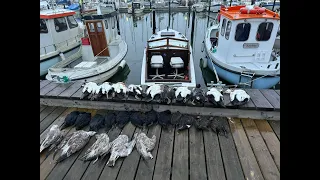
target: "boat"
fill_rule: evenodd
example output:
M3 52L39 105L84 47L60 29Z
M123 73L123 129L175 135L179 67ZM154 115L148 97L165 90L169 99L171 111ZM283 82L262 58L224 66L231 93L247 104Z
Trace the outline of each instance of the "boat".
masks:
M193 9L197 12L203 12L206 8L205 3L201 2L199 2L194 4L193 3L192 8L195 8Z
M206 52L206 57L207 61L206 66L214 72L221 78L234 85L259 89L267 89L276 85L280 80L280 51L275 51L273 50L280 22L280 18L278 14L267 9L256 6L233 6L235 7L221 8L220 13L218 16L219 23L214 24L206 30L204 45Z
M106 81L116 73L124 68L126 64L124 58L127 52L127 44L118 33L117 13L114 8L113 12L103 14L101 11L100 5L98 5L96 14L87 15L83 16L84 24L86 28L85 35L81 40L82 44L77 56L67 58L48 69L48 73L46 77L47 80L64 83L80 80L84 80L91 82L101 83Z
M188 39L181 33L172 29L168 28L157 32L150 37L144 50L144 54L142 62L141 79L141 85L165 84L173 86L177 86L196 87L196 83L192 49Z
M272 1L259 1L255 2L255 4L261 7L265 7L267 9L272 10L273 7L273 11L279 11L280 9L280 1L274 1L276 2Z
M70 10L64 9L56 9L57 5L50 4L45 1L41 1L40 4L40 78L46 75L49 68L59 62L63 60L64 57L68 57L75 54L80 49L81 41L81 37L83 37L83 33L75 19L75 12Z
M212 4L211 4L210 8L210 12L217 13L219 12L217 11L219 11L221 7L226 7L220 3L214 3ZM209 5L207 8L207 11L209 11Z
M138 1L140 2L132 2L132 6L130 7L128 7L128 13L130 14L135 13L133 14L138 14L143 13L144 8L145 10L144 2L142 1Z

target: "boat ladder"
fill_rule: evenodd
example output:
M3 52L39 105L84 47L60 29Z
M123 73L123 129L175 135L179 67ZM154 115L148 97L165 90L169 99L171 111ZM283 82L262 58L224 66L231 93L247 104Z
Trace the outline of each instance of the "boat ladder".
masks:
M239 81L238 85L241 86L246 87L244 86L249 86L247 87L252 88L252 84L253 82L252 78L254 77L255 73L250 71L242 71L240 75ZM246 79L248 78L249 80L246 82L242 82L242 81L244 77L248 77Z

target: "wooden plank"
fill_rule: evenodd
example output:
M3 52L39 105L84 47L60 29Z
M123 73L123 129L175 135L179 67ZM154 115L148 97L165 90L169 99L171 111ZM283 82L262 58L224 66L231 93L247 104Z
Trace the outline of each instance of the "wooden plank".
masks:
M190 155L189 153L190 159L190 179L201 180L207 179L206 164L205 160L205 156L203 140L203 136L202 131L196 130L195 127L191 127L189 130L189 149Z
M155 170L154 171L153 180L163 180L170 179L171 167L172 156L174 136L174 129L169 129L171 130L166 129L162 129L159 146L158 152L156 160Z
M275 90L275 91L280 97L280 90Z
M53 110L57 108L54 106L48 106L41 112L40 113L40 123L43 119L44 121L44 117L45 118L51 113L52 113Z
M233 138L236 145L239 157L246 180L247 179L254 179L258 180L259 179L263 179L263 176L259 167L259 165L251 148L250 144L248 140L245 132L239 119L233 118L233 123L229 121L230 126Z
M43 105L40 105L40 112L41 112L48 106Z
M272 157L274 161L277 166L277 167L280 172L280 142L276 136L268 122L264 120L255 120L255 123L259 130L267 146Z
M280 110L280 97L274 90L270 89L260 89L260 91L270 103L275 109L276 110Z
M51 82L51 83L47 85L41 89L40 90L40 96L43 96L52 90L59 85L59 83Z
M219 142L217 134L212 131L203 131L204 141L204 145L206 157L206 162L207 170L208 180L224 180L226 179L224 169L223 163L221 155L220 147L219 146Z
M279 140L280 142L280 121L268 121L270 125L275 133Z
M257 109L257 108L253 102L251 98L247 103L239 107L241 109L248 109L253 110Z
M112 110L122 111L126 110L131 111L147 111L153 109L159 111L169 110L173 113L178 111L183 112L186 114L196 115L215 116L231 117L242 118L261 119L270 120L280 120L280 112L278 111L251 110L239 109L216 108L202 107L177 106L171 105L153 104L122 102L99 101L79 100L64 99L44 98L40 98L40 104L44 105L55 106L75 107L84 108L92 108Z
M40 134L52 123L55 119L63 113L63 111L64 111L68 108L62 107L57 107L53 112L42 121L40 123Z
M50 83L52 82L48 80L42 80L44 81L40 81L40 89L44 87Z
M57 154L57 156L55 160L52 160L52 157L53 153L49 155L47 159L41 164L40 169L40 179L62 179L65 174L70 168L74 162L75 160L84 149L83 147L82 150L79 151L69 157L65 160L60 163L56 164L54 163L57 158L58 158L59 154ZM67 130L69 129L68 135L76 131L74 127L68 127ZM96 112L96 110L85 110L86 112L90 112L94 115ZM89 126L85 126L83 130L87 131L89 130ZM49 175L52 173L54 175ZM92 137L90 140L93 139ZM51 170L55 169L54 170L54 171ZM61 173L56 173L59 172Z
M62 119L62 118L64 119L66 115L75 110L77 108L69 108L63 112L46 130L47 131L51 130L50 129L55 123L58 119ZM46 155L47 151L45 150L44 152L40 154L40 164L42 164L42 162L46 159ZM69 131L68 129L67 131L65 130L62 132L65 133Z
M259 166L262 172L264 179L269 180L280 179L280 173L269 151L267 146L264 141L255 123L252 119L241 119L242 123L246 133L251 145L252 149L259 164ZM275 139L277 139L276 136Z
M154 158L150 160L147 161L148 166L141 160L140 160L136 174L135 180L148 180L152 179L153 174L156 160L157 155L158 151L160 136L161 130L161 126L157 125L156 126L152 126L148 131L148 137L152 137L152 135L155 135L157 140L156 139L156 144L154 150L153 148L152 154Z
M76 91L78 92L76 92L70 97L75 98L79 99L83 93L82 94L82 89L84 88L80 88L80 89Z
M224 165L225 175L226 173L226 179L231 180L245 180L240 161L237 153L237 149L236 148L233 140L232 135L229 134L227 139L225 136L218 136L223 161ZM231 133L228 122L226 120L222 122L226 128L227 131Z
M71 86L74 82L69 82L71 83L61 83L55 88L53 90L46 94L46 96L51 96L55 97L62 93L62 92Z
M75 92L81 88L82 88L81 86L83 83L83 81L77 81L68 88L60 94L59 93L59 97L68 98L74 94Z
M273 110L274 108L269 102L258 89L245 89L245 90L250 96L250 97L257 108L258 109L269 110Z
M172 180L183 180L188 179L189 175L187 172L189 168L189 141L188 134L189 134L188 130L186 130L181 132L175 131L175 137L174 144L172 172Z
M105 165L105 166L99 178L99 179L103 180L108 179L116 179L116 178L121 167L123 162L124 158L119 158L116 162L114 167L110 167L107 165ZM122 132L120 133L123 134L128 135L129 138L132 139L135 129L136 129L135 126L130 123L128 123L124 128ZM132 176L134 176L133 174Z

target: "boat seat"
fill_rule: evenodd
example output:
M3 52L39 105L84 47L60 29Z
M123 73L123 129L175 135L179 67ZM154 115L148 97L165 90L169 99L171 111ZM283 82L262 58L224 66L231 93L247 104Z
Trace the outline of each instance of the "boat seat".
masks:
M171 57L170 62L171 67L174 68L175 68L175 73L171 75L167 75L170 77L173 77L173 79L180 78L182 78L183 80L184 76L183 73L179 74L178 75L178 70L179 68L183 68L184 67L184 63L182 59L180 58L182 57Z
M153 55L151 58L151 68L156 68L156 73L155 75L151 75L149 76L153 78L151 79L157 79L155 78L163 79L163 75L164 76L166 75L164 74L159 75L158 70L159 68L163 68L163 59L161 55Z

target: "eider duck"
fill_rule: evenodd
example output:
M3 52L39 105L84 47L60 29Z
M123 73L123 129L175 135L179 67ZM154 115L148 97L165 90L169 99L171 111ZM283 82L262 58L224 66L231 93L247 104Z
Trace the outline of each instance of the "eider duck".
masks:
M209 117L205 116L197 116L194 123L195 127L200 130L208 130L209 126L210 126L211 120Z
M227 128L225 126L227 125L224 123L227 122L227 118L225 117L221 117L215 116L217 117L211 117L211 121L210 126L213 131L218 135L224 135L227 139L228 137L227 133L228 135ZM223 122L224 120L225 122Z
M159 97L162 91L161 90L161 86L158 84L153 84L155 85L148 86L146 90L146 96L151 98L152 99L148 100L149 102L153 100L157 94Z
M136 99L141 100L143 96L143 91L141 85L137 85L131 84L128 86L129 94L130 95L131 95L135 97Z
M75 122L77 118L80 113L79 111L74 111L70 113L66 116L66 117L63 124L62 123L62 127L60 129L62 130L73 125L74 125Z
M116 120L116 124L118 128L123 129L126 124L130 121L130 112L126 111L119 111L118 113L117 111Z
M171 124L171 112L170 110L167 110L157 113L158 117L157 116L158 120L158 124L162 126L162 128L163 128L167 129Z
M130 116L130 122L137 127L141 128L145 128L146 124L146 116L143 112L135 111L136 112L132 112Z
M178 132L179 131L182 131L188 129L194 124L195 120L195 118L194 117L189 115L183 114L180 119L180 121L177 127Z
M158 114L155 110L151 109L153 110L148 111L145 113L146 117L145 121L146 125L147 126L149 127L153 125L157 124L158 120L158 116L156 115Z
M105 82L99 86L101 86L101 91L103 95L105 94L108 99L110 94L113 90L113 88L110 82Z
M162 103L171 104L171 103L175 96L175 88L171 87L167 85L161 85L160 88L161 91L160 96L160 102Z
M206 94L209 102L211 103L216 107L225 107L223 100L224 100L223 97L223 96L220 91L216 88L211 88Z
M182 115L179 111L172 113L171 120L171 124L177 126L178 126L180 122L180 117L181 119Z
M206 100L205 95L202 89L200 88L201 86L202 85L198 84L197 83L196 88L193 88L191 95L192 102L190 102L194 105L198 105L199 104L204 105L205 101Z
M92 119L89 124L90 128L89 131L93 131L98 132L99 129L104 127L105 120L104 116L103 116L100 114L96 114Z
M246 103L250 100L250 97L244 90L240 89L236 89L230 92L230 100L232 105L236 106L240 106Z
M124 83L122 82L117 82L119 83L112 84L112 98L115 98L122 99L127 97L128 89Z
M190 98L191 94L191 90L188 89L188 87L178 87L175 92L175 97L176 101L182 103L180 102L186 103Z
M140 133L136 138L136 148L138 152L142 157L145 160L149 159L153 159L153 157L150 151L152 151L154 149L156 142L156 136L154 135L153 134L152 138L148 138L146 134L144 133Z
M98 85L94 82L88 82L83 85L82 94L80 98L80 99L84 99L85 98L93 92L93 90L94 90L96 89Z
M79 130L86 126L90 123L91 117L91 113L86 112L84 113L79 114L76 120L74 125L75 125L76 130Z
M104 123L106 127L106 131L108 131L114 127L116 126L116 114L112 112L110 112L106 114Z
M86 131L80 130L75 132L74 132L67 136L65 140L59 145L58 149L61 149L62 153L61 151L60 157L56 160L56 163L58 163L64 160L69 157L76 152L83 148L89 141L90 137L96 134L96 132L92 131Z
M119 157L126 157L130 155L135 145L136 141L136 134L131 142L129 142L128 143L129 139L127 135L119 135L113 142L112 140L111 154L109 159L107 163L108 166L114 166L116 161Z

